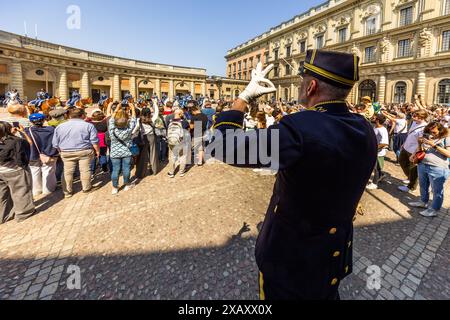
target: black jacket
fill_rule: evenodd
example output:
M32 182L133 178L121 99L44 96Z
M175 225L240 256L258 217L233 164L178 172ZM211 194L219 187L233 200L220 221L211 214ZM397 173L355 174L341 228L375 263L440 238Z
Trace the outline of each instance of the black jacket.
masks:
M30 155L30 147L29 143L25 140L14 136L9 136L4 141L0 141L0 166L6 167L14 169L19 167L24 169L28 167L29 163Z
M258 145L258 165L270 166L262 161L260 152L263 145L268 146L268 155L273 156L277 153L270 145L271 138L279 134L279 159L274 165L279 170L272 197L266 217L256 245L256 258L258 266L265 279L276 290L266 293L267 299L325 299L335 296L340 281L352 272L353 219L359 202L375 165L377 154L377 144L373 128L363 117L349 112L345 102L320 104L314 111L305 111L284 117L280 123L265 130L256 130L257 140L227 145L227 139L223 139L224 149L244 147L247 151L253 146ZM217 120L217 128L224 136L243 123L244 114L236 111L221 113ZM247 155L243 166L256 166L250 163L251 156ZM244 135L241 130L236 135Z

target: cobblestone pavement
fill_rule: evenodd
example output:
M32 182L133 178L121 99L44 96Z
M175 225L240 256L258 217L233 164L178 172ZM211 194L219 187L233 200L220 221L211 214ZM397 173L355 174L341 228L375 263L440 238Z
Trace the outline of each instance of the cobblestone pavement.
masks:
M159 176L147 178L130 191L112 197L108 176L98 176L96 182L102 187L91 195L77 193L73 198L64 200L60 190L48 197L37 199L40 214L22 223L11 222L0 226L0 299L206 299L235 299L254 300L258 298L257 277L258 273L254 258L254 247L259 225L263 220L275 177L258 175L251 170L232 168L219 163L191 169L184 178L168 179L165 169ZM355 221L355 273L341 283L342 299L450 299L449 263L450 251L448 235L450 216L446 209L436 219L425 219L404 204L418 196L401 194L395 190L403 176L398 167L388 162L387 169L390 175L381 189L364 194L363 202L366 213ZM381 285L379 290L368 288L366 270L373 265L378 266L381 273ZM77 266L80 271L81 287L73 289L76 282ZM447 189L445 208L449 207L450 194Z

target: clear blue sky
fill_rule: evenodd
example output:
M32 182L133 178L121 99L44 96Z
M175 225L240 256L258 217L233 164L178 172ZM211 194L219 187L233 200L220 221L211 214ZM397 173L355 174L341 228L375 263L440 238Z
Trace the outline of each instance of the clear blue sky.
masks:
M226 64L224 57L228 50L307 10L312 7L324 2L324 0L220 0L130 0L126 1L112 0L15 0L7 6L8 10L3 11L0 20L0 29L24 35L24 21L27 22L28 35L34 37L35 24L37 23L39 39L77 48L129 58L168 64L206 68L209 75L225 75ZM78 5L81 10L81 30L70 30L65 26L69 16L66 12L68 5Z

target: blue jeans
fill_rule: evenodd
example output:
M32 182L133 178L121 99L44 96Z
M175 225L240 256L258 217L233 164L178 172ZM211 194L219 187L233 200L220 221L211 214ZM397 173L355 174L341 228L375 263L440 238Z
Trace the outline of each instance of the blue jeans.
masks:
M438 211L442 208L444 197L444 186L446 181L450 175L450 171L448 168L444 168L423 164L419 164L418 169L419 179L421 198L422 202L428 203L430 199L429 192L430 185L432 186L433 192L433 198L432 209Z
M123 158L111 159L112 165L112 175L111 173L112 183L114 188L118 188L119 186L119 176L121 172L122 172L124 183L125 185L129 184L131 173L131 165L132 157L125 157L127 158Z

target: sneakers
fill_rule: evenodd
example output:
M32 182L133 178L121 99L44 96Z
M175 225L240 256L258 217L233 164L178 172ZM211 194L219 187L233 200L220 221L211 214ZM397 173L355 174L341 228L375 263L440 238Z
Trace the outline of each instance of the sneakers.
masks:
M184 177L186 174L186 172L183 172L179 174L180 177Z
M438 212L431 208L429 209L428 209L424 211L420 212L420 216L421 215L425 217L434 217L438 216Z
M411 190L406 186L399 186L398 189L399 190L405 193L409 193Z
M130 185L126 185L124 189L125 192L130 190L134 188L136 186L133 184L128 184Z
M176 176L174 174L169 172L168 175L168 177L173 178Z
M367 188L365 189L370 190L377 190L378 188L378 186L376 184L372 183L371 183L365 187Z
M72 193L68 193L64 195L64 198L69 199L67 198L72 198L73 196L73 194Z
M429 206L425 203L421 201L417 201L419 202L412 202L408 203L409 206L417 208L423 208L427 209L428 207Z
M119 193L119 189L117 188L113 188L112 191L112 195L117 195Z
M403 180L402 183L406 185L409 185L410 181L411 180Z

